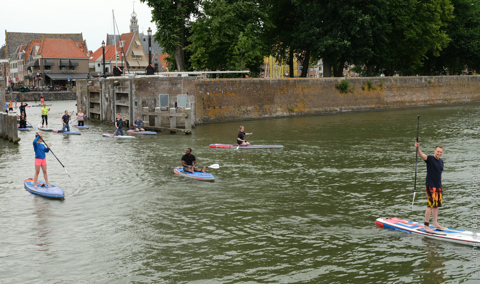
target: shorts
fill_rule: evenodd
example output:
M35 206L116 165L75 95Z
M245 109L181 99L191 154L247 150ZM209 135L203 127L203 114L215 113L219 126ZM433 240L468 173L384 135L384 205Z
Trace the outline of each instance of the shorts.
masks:
M47 165L46 159L39 159L35 158L35 166L38 166Z
M9 111L13 111L13 108L9 108Z
M427 201L428 201L427 207L430 208L435 208L442 207L443 200L442 189L443 188L436 188L434 187L426 186Z
M44 102L44 98L40 98L42 99L39 101Z

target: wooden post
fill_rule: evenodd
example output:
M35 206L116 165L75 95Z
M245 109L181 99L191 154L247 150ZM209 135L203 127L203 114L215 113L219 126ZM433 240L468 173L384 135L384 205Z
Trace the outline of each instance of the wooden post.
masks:
M176 116L170 116L170 128L176 128ZM170 108L170 114L176 114L176 108Z
M17 119L16 115L8 115L9 125L10 130L9 135L9 141L14 142L12 143L17 143L21 140L18 138Z
M1 113L0 116L0 137L4 137L5 132L4 131L5 120L4 117L4 113Z
M161 116L157 115L155 115L155 125L154 125L155 127L160 126L161 126ZM155 111L156 113L160 113L161 111L161 107L155 107Z
M187 130L191 131L192 129L191 118L192 120L192 109L190 108L185 108L185 130Z

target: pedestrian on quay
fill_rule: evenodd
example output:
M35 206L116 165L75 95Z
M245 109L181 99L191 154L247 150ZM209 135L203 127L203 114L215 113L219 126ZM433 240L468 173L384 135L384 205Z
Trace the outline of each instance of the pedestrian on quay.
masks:
M68 110L65 110L65 114L62 117L63 129L62 127L63 132L70 132L69 121L70 123L71 117L68 113Z
M39 172L40 172L40 168L42 169L45 182L48 187L50 187L50 185L48 181L47 168L46 155L44 154L50 151L50 150L49 146L44 146L46 145L42 144L43 140L43 132L39 132L35 137L33 141L33 145L35 153L35 167L34 184L34 188L37 188L37 184Z
M118 114L117 115L117 119L115 121L115 126L117 129L114 135L117 136L118 136L119 133L122 136L124 136L123 127L123 122L126 121L126 117L124 116L122 120L120 112L119 114Z
M445 230L445 228L439 225L438 220L438 214L439 208L443 205L442 182L442 174L444 167L443 159L439 158L443 155L443 146L436 146L434 151L434 155L427 155L423 153L420 149L420 144L417 142L415 142L415 146L417 149L418 155L425 161L427 168L426 184L427 204L427 208L425 213L425 217L424 230L428 232L433 233L434 231L429 227L429 223L430 217L433 213L433 228L437 230Z
M43 103L42 106L41 110L42 116L42 127L43 129L45 123L46 127L47 129L48 127L48 111L50 111L50 108L47 107L45 103Z

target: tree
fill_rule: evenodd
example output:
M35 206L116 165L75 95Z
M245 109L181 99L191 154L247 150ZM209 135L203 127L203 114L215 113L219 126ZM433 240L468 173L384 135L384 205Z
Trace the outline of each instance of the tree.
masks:
M196 20L192 25L192 34L188 39L192 42L185 50L191 52L190 64L197 69L224 70L241 70L248 69L254 74L258 74L262 65L264 56L268 54L266 46L262 38L266 29L270 24L262 2L257 0L217 0L213 1L205 1L203 7L203 15Z
M152 12L152 20L156 23L157 31L154 36L154 40L158 42L160 46L164 48L166 53L174 56L178 71L182 71L188 69L185 51L184 51L186 40L190 32L191 26L191 19L195 17L199 14L199 6L202 0L140 0L153 9Z
M428 59L425 63L425 68L418 71L427 75L434 74L460 74L466 67L479 70L480 66L480 0L451 0L452 5L454 6L453 17L448 23L446 30L447 35L451 40L447 47L442 50L439 57L435 57L431 52Z
M417 70L423 66L429 52L434 56L439 56L441 50L448 45L449 39L445 29L448 21L452 18L453 8L449 0L389 0L388 16L392 29L388 36L389 45L385 52L381 55L387 75L392 75L397 71L404 75L417 74Z

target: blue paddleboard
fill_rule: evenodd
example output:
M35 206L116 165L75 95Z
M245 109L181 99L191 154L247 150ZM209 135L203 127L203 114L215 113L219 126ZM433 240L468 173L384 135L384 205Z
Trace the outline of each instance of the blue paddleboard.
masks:
M175 174L191 178L198 179L196 180L212 181L214 180L214 176L212 174L199 172L194 172L193 174L189 172L185 172L183 169L183 167L177 167L173 169Z
M63 199L64 198L64 194L63 190L51 184L50 183L50 187L47 187L45 182L38 180L37 183L37 188L34 188L34 180L32 179L29 179L25 180L24 185L25 189L33 194L39 195L44 197L53 198Z
M89 129L89 126L85 126L73 125L74 127L78 128Z

